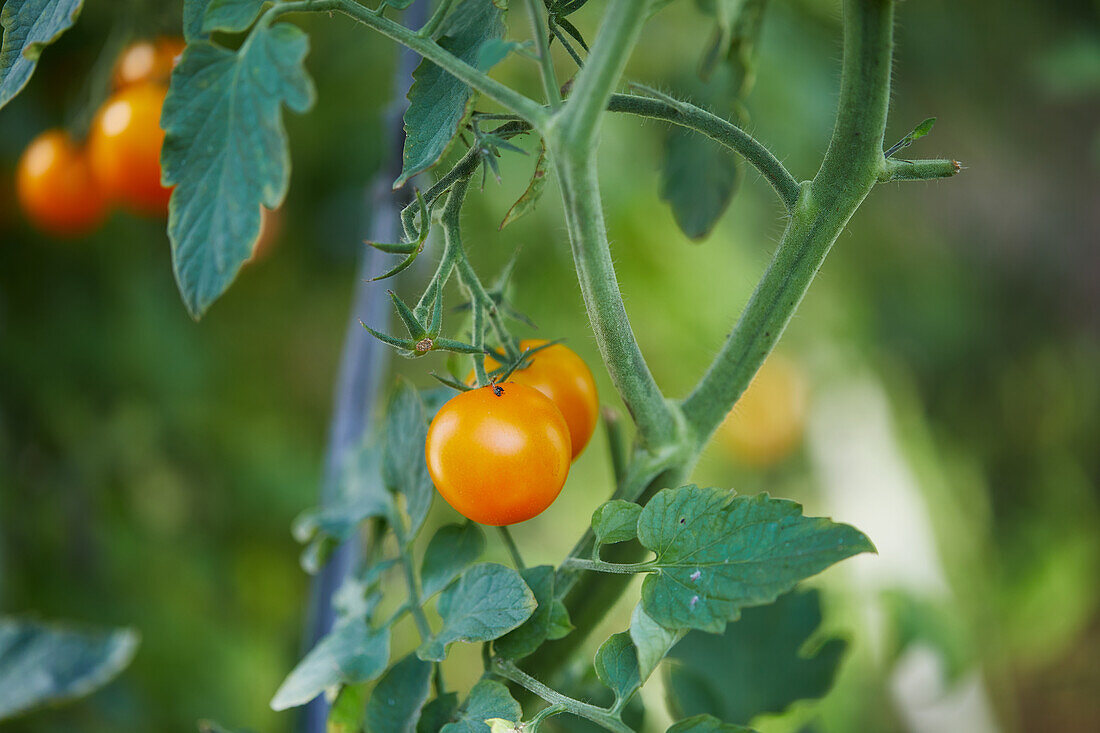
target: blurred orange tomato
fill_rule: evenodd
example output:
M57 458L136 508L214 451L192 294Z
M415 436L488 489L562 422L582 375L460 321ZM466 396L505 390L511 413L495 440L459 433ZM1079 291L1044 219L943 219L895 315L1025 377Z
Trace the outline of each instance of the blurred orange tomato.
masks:
M101 222L107 212L107 204L94 176L84 150L77 146L66 132L60 129L53 129L42 133L26 148L18 164L16 179L17 196L21 207L29 220L40 230L59 236L78 236L88 233Z
M718 430L718 439L740 462L756 467L770 466L787 457L799 444L804 430L807 408L807 384L803 374L796 364L774 353L763 365Z
M161 185L160 153L165 135L159 124L161 110L167 91L166 87L152 83L142 83L125 88L111 96L99 111L93 123L89 138L89 153L92 169L105 195L140 213L166 215L171 189Z
M113 77L113 86L116 90L137 84L149 82L167 84L172 71L185 47L185 42L182 38L172 37L161 37L153 41L143 41L135 43L125 49L116 62Z

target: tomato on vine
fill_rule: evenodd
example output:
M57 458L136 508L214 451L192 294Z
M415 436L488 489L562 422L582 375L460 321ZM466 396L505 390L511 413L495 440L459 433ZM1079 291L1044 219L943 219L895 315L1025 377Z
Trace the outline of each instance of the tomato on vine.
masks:
M584 361L572 350L560 343L543 348L529 357L530 364L526 368L515 371L510 377L510 381L532 387L550 398L564 416L570 432L573 460L582 452L593 434L598 417L599 405L597 388L592 374ZM548 341L541 339L526 339L520 342L521 352L545 345ZM499 362L491 357L485 357L485 368L490 371L500 367ZM474 382L473 373L467 379L468 384Z
M800 442L806 418L807 389L804 376L796 364L774 354L762 366L747 389L720 427L719 438L740 462L756 467L765 467L776 463L789 455Z
M18 164L16 179L17 196L23 212L34 225L45 232L61 236L78 236L89 232L101 222L107 210L107 204L99 188L84 151L62 129L52 129L38 135L25 150Z
M112 81L115 90L141 83L152 82L162 84L168 84L171 73L186 45L182 38L172 37L161 37L153 41L142 41L129 45L119 57L116 63Z
M172 190L161 185L160 153L165 134L159 124L161 110L167 91L166 87L153 83L142 83L125 88L111 96L97 114L89 138L89 155L93 171L107 197L141 213L164 215Z
M514 524L533 518L550 506L560 493L569 471L571 452L569 429L564 417L552 401L533 387L511 382L469 390L455 396L441 407L429 427L426 443L426 459L430 475L441 496L460 514L482 524L498 526Z

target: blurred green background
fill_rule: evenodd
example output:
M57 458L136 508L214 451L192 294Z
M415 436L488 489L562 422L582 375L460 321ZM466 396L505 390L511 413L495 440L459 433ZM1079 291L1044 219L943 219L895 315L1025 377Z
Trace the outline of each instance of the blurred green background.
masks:
M926 730L934 703L904 690L905 642L913 636L950 663L941 702L960 684L976 688L995 730L1100 730L1100 155L1100 5L1091 1L974 3L929 0L901 4L889 143L929 115L940 120L912 155L959 158L967 169L951 181L880 186L840 239L779 348L808 388L806 430L797 448L777 465L753 468L716 440L696 472L698 482L788 496L867 531L883 553L827 572L828 627L848 637L852 646L832 695L765 724L775 730ZM367 211L364 192L385 154L381 116L390 98L393 47L343 18L297 19L313 37L308 64L320 93L311 114L287 117L295 171L273 252L250 266L201 324L190 321L175 290L163 222L116 214L95 236L66 242L36 234L20 215L13 192L14 164L31 137L78 114L86 70L121 11L92 0L75 28L46 53L29 89L0 114L0 612L139 628L144 641L133 664L118 680L86 701L26 716L5 731L176 731L204 717L261 731L291 731L295 714L269 711L270 695L299 657L308 585L288 526L297 513L315 504L334 379ZM752 171L716 231L701 244L683 238L657 192L664 125L610 118L599 155L613 253L634 327L658 380L671 396L687 392L729 330L783 230L781 211L770 189ZM773 0L766 16L749 126L801 178L811 178L830 135L840 56L838 3L822 0ZM470 196L464 220L469 248L486 279L521 245L514 300L548 338L563 337L593 365L606 404L618 404L586 324L553 183L535 213L498 233L496 226L525 185L532 161L512 154L501 161L505 180ZM556 562L611 488L602 435L582 455L558 504L514 531L530 562ZM709 29L690 1L680 0L649 23L629 77L666 88L692 68ZM149 2L133 19L139 36L178 31L178 8ZM867 623L887 591L928 607L909 633L893 614ZM536 94L534 68L513 58L496 75ZM454 677L472 682L480 668L475 649L451 661ZM425 387L431 363L390 362ZM596 0L576 20L590 38L603 5ZM426 274L413 270L398 288L414 294ZM948 714L938 730L979 730ZM435 506L437 524L454 518L448 506Z

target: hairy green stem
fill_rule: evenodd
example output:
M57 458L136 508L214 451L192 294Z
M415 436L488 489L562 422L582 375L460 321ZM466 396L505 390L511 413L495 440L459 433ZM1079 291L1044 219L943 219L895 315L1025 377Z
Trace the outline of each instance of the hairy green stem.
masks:
M777 193L788 210L793 210L800 194L800 184L772 152L746 132L732 123L694 105L662 95L658 99L625 94L616 94L611 97L608 110L668 121L702 134L737 153L757 169Z
M592 571L613 574L633 575L634 574L656 572L657 568L649 563L610 563L606 561L569 557L562 564L561 568Z
M400 522L394 522L392 525L398 544L400 563L405 578L409 593L409 609L412 614L421 640L425 642L432 638L431 628L423 609L423 604L410 550L410 542Z
M586 719L608 730L618 733L634 733L633 729L621 721L611 710L595 706L564 695L542 683L518 668L511 662L499 659L493 659L493 672L521 686L554 706L558 706L565 711Z
M541 78L548 103L551 109L557 109L561 104L561 94L549 46L549 41L544 20L544 9L542 0L525 0L531 23L537 51Z
M942 159L924 160L902 160L890 158L885 161L885 165L877 179L879 183L898 181L932 180L954 176L961 171L961 165L958 161Z
M426 38L431 38L436 32L442 24L446 17L454 0L440 0L433 14L417 32L417 35Z
M844 0L845 37L840 98L834 132L823 162L813 182L805 183L777 252L727 341L694 391L683 401L683 410L700 446L707 442L776 344L841 231L877 181L885 166L882 148L889 99L892 34L893 0Z
M366 25L392 40L409 48L504 107L540 129L549 119L547 111L535 101L499 82L453 55L428 38L393 21L352 0L298 0L274 5L264 16L268 22L275 17L286 13L307 11L322 12L340 12Z

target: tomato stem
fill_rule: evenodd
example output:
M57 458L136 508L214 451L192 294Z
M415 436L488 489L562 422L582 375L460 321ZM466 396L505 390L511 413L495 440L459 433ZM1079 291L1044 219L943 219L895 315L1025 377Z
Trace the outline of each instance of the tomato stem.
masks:
M498 527L499 534L512 559L513 563L517 570L524 571L526 567L521 555L519 549L512 536L509 528L507 525ZM501 389L499 386L494 385L494 390Z

